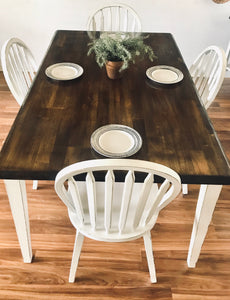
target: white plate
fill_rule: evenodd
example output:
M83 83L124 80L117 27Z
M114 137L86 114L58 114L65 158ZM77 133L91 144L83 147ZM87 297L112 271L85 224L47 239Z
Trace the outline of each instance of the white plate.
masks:
M49 66L45 71L45 73L49 78L57 80L71 80L77 78L83 74L83 68L77 64L71 63L66 63L59 63Z
M136 153L140 149L142 145L142 141L141 137L137 131L130 127L122 125L116 124L109 125L103 126L94 131L91 137L91 145L94 150L99 153L107 157L127 157L132 155Z
M165 84L172 84L180 82L183 78L184 77L182 72L178 69L171 66L161 65L157 66L155 66L148 69L147 69L146 73L147 77L155 82Z

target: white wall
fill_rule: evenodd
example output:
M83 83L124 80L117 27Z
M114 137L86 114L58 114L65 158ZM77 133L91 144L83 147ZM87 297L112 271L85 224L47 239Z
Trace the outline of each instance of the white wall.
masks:
M215 44L220 46L225 50L230 39L230 2L223 4L217 4L210 0L124 0L118 1L114 0L115 3L124 3L134 8L139 15L142 22L143 31L150 32L171 32L174 36L188 66L189 66L199 52L208 45ZM112 2L104 0L0 0L0 47L9 37L18 37L24 40L32 50L38 63L40 63L43 57L55 30L60 29L77 29L82 30L86 29L87 20L94 10L100 6Z

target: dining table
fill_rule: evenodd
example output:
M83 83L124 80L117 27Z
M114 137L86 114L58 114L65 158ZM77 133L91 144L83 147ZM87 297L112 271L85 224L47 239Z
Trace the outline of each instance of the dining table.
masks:
M146 57L137 57L135 63L130 63L128 68L122 72L119 79L112 80L107 77L105 69L98 66L94 54L88 55L89 45L94 38L99 38L101 33L76 30L57 30L54 34L49 46L31 87L17 115L0 153L0 178L4 180L24 262L31 263L32 254L26 187L25 180L53 180L61 169L76 162L107 157L106 153L99 151L92 146L92 136L95 131L110 125L123 126L135 130L143 140L137 152L131 153L129 158L154 162L168 166L179 174L182 184L196 184L201 186L196 208L187 259L188 267L195 267L218 199L223 185L230 185L230 170L228 161L216 133L197 92L190 74L172 33L151 32L142 32L144 42L152 48L156 56L152 62ZM154 70L163 71L166 67L168 71L178 70L177 76L179 80L171 81L154 79ZM75 70L75 76L68 77L68 71ZM66 70L67 74L61 76L61 70Z

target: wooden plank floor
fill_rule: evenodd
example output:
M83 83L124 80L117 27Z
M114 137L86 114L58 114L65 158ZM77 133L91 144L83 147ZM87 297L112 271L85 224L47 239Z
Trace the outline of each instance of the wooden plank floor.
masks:
M75 230L70 223L65 207L55 194L52 182L39 181L39 187L37 191L32 190L32 182L27 182L29 212L30 217L32 244L34 259L32 264L24 264L21 255L3 181L0 179L0 299L66 299L115 299L200 300L230 300L230 187L224 187L216 207L212 221L199 260L195 269L188 269L186 260L199 186L189 186L189 195L179 197L161 212L155 228L152 232L154 254L158 281L155 285L150 283L144 247L142 239L132 242L119 244L101 243L86 239L83 247L78 270L76 282L72 284L68 283L68 277L75 234ZM226 79L218 96L208 112L228 157L230 159L230 79ZM19 108L9 91L0 72L0 144L2 145Z

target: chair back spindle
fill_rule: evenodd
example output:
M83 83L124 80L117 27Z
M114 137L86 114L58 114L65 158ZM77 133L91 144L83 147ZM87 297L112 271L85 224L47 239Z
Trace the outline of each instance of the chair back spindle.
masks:
M106 232L107 233L109 233L111 226L112 211L113 199L114 184L115 180L114 173L110 170L108 170L108 171L105 178L105 188L104 207L105 208L104 215L104 224Z
M127 220L127 216L130 203L133 189L134 181L135 180L134 176L133 171L129 170L125 178L124 186L123 190L120 213L118 225L120 235L122 233L125 227Z
M70 196L69 200L72 205L72 209L74 209L76 211L77 217L80 223L80 225L83 225L84 221L84 214L82 205L81 201L81 197L79 191L79 190L72 176L68 181L68 186L69 190L68 190L70 194L68 197ZM64 187L63 186L63 191L65 191Z
M230 71L230 41L229 41L226 51L226 55L227 63L226 70L229 71Z
M91 225L91 227L94 231L96 228L96 217L97 219L96 212L97 214L96 205L96 194L95 179L92 173L93 172L89 172L88 174L87 172L86 181L87 193L88 201L89 213Z
M147 201L152 187L155 186L154 183L154 178L153 174L148 174L148 175L145 179L142 189L140 193L140 196L136 207L136 211L133 225L135 229L139 224L141 219L148 216L144 215L144 210L146 206ZM145 221L144 219L141 224L143 224L143 221Z

